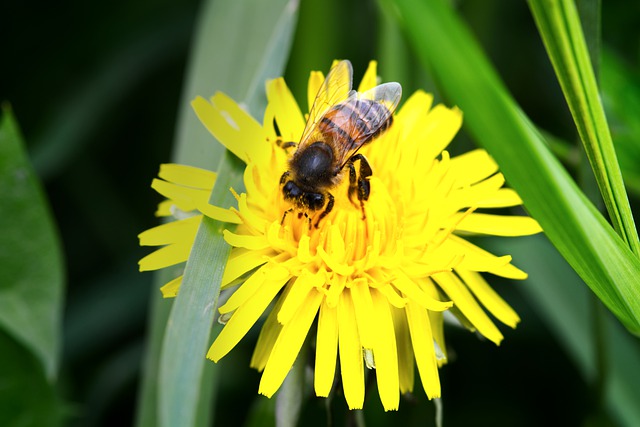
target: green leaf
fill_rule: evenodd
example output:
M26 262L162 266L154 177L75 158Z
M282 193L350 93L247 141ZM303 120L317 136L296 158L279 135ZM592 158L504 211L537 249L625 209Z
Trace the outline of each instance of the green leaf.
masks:
M509 253L515 258L519 267L530 273L529 278L521 285L517 285L525 293L540 315L555 334L558 341L571 357L587 382L593 382L597 374L593 328L594 321L591 301L593 297L587 290L580 279L560 257L556 256L556 251L542 235L515 239L485 239L486 246L499 253ZM636 339L627 333L615 319L608 315L605 319L603 332L604 344L600 351L605 352L605 372L607 372L606 395L606 404L612 413L621 421L621 425L640 426L640 395L637 388L640 383L640 370L631 368L640 365L640 350Z
M0 387L0 422L3 427L53 427L62 425L62 405L55 393L55 389L45 376L41 361L35 357L30 349L21 345L4 332L0 330L0 350L1 354L0 373L1 382Z
M266 105L264 86L266 80L281 75L287 58L296 21L298 2L293 0L280 0L267 3L256 0L244 0L232 2L211 1L206 4L200 17L179 115L174 157L177 162L210 169L219 164L217 181L211 197L212 204L228 206L235 202L228 188L242 189L242 164L218 144L198 120L190 107L190 101L196 96L208 96L219 90L225 92L242 104L256 117L261 117ZM173 304L164 336L157 373L150 369L145 373L145 388L141 394L142 409L137 425L156 425L149 405L153 405L154 381L148 376L158 375L156 409L158 425L165 426L209 425L213 378L215 365L204 358L210 342L210 332L219 291L220 281L229 250L221 235L223 224L205 218L196 237L186 269L180 292ZM156 336L167 321L159 309L152 322L152 335ZM153 342L150 351L157 351L158 341Z
M554 245L582 278L611 311L634 333L640 333L640 296L636 290L640 273L640 262L595 208L591 205L556 159L549 151L541 136L510 95L467 29L444 1L397 0L394 4L418 56L434 73L441 87L451 101L459 106L465 114L465 126L496 160L511 186L517 190L532 216L537 219Z
M572 0L530 0L529 4L575 122L614 228L635 254L640 257L640 242L627 196L608 125L600 99L597 85L576 7Z
M59 369L62 297L64 278L62 253L55 225L43 191L27 157L23 141L16 122L10 109L5 105L0 123L0 196L2 202L0 225L2 232L2 242L0 249L0 326L30 350L42 364L49 380L54 379Z

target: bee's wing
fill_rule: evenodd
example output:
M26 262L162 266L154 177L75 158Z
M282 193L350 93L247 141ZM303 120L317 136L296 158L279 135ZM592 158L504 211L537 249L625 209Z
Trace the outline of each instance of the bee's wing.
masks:
M400 84L396 82L389 82L377 86L358 95L358 100L368 100L373 102L365 103L360 109L359 116L366 126L361 126L357 127L350 133L354 139L359 140L363 139L364 143L369 142L369 138L377 133L381 127L387 125L389 119L393 114L398 105L402 95L402 89Z
M317 138L312 138L312 134L317 133L317 126L324 115L330 108L350 97L355 95L355 92L351 90L352 86L352 78L353 72L351 63L347 60L342 60L334 65L327 75L317 95L309 114L308 119L297 149L302 150L306 146Z
M345 119L341 121L344 125L343 129L350 137L339 151L341 160L337 163L343 167L346 163L362 146L371 141L374 136L386 129L390 124L390 119L398 105L402 95L402 89L400 83L390 82L375 87L362 93L356 93L354 97L349 97L343 104L342 111L349 111L350 119Z

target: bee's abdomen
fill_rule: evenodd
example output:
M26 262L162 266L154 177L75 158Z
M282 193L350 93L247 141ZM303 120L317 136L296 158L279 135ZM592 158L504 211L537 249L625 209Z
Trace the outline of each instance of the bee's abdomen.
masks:
M326 113L319 124L319 130L324 134L332 134L344 141L347 148L367 143L385 130L391 125L392 120L386 105L366 99L353 99L335 106Z

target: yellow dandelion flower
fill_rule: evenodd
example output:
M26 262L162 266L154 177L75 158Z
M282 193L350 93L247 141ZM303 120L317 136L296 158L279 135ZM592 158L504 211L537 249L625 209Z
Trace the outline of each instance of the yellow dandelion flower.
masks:
M244 183L247 191L236 196L238 206L227 209L207 204L215 179L214 173L180 165L164 165L152 186L168 199L159 206L158 216L173 215L179 219L140 234L142 245L166 245L140 261L141 270L154 270L186 261L202 215L234 224L236 229L224 231L225 240L233 247L222 281L222 290L241 283L218 310L227 323L206 356L216 362L229 353L268 310L250 365L263 372L258 392L270 398L280 387L316 321L314 390L317 396L328 396L334 383L338 359L344 395L350 409L362 408L365 394L365 368L374 369L381 402L386 410L397 410L400 394L413 391L415 365L428 398L440 397L439 366L447 362L443 328L443 312L451 307L462 323L498 345L503 336L487 313L512 328L520 321L513 309L491 289L481 272L519 280L527 275L511 264L511 256L495 256L464 239L469 234L520 236L541 232L539 225L529 217L486 213L489 209L516 206L523 202L513 190L504 187L504 178L489 155L481 148L452 158L445 149L462 125L462 111L432 104L433 97L419 90L407 99L393 116L393 125L359 150L373 170L370 176L354 165L343 169L330 187L317 189L305 183L299 191L323 195L322 206L310 206L309 200L283 192L295 146L311 129L282 77L267 83L268 105L261 125L225 94L217 93L209 101L199 97L191 103L201 121L220 143L245 162ZM345 60L334 67L348 68L346 73L331 72L342 93L330 99L322 73L312 71L307 88L311 122L350 94L352 66ZM373 99L392 110L395 96L376 93L376 63L372 61L358 89L362 99ZM181 281L180 277L161 288L166 297L177 295ZM327 209L329 197L334 199L332 208Z

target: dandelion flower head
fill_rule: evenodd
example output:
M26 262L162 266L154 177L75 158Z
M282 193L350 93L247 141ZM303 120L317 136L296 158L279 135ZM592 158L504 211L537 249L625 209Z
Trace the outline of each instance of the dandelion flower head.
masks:
M433 104L433 96L421 91L414 92L394 114L391 127L358 150L371 166L371 176L366 178L370 192L362 204L354 199L348 171L343 171L338 183L328 190L335 200L332 209L322 217L326 209L303 209L284 196L282 177L297 146L308 122L282 77L266 83L268 104L261 124L227 96L218 92L209 101L199 97L191 103L198 117L215 138L245 163L244 192L236 195L237 207L210 206L208 199L217 175L212 172L180 165L164 165L153 187L167 198L159 207L159 216L188 212L192 213L140 234L141 245L167 245L139 261L141 270L154 270L186 261L203 214L230 224L223 237L232 248L221 286L234 290L218 312L227 322L206 355L216 362L229 353L262 316L266 315L250 365L262 372L258 393L271 397L277 392L307 339L315 353L314 386L316 396L328 396L338 375L349 408L362 408L365 395L365 369L374 370L380 398L385 410L397 410L400 395L413 391L415 366L427 397L440 397L439 369L447 360L442 314L449 309L465 326L498 345L503 337L491 317L512 328L520 321L517 313L486 283L485 274L523 280L527 274L511 264L511 257L493 255L465 239L470 235L523 236L541 231L535 219L489 213L491 209L517 206L523 203L514 191L504 187L505 180L493 159L481 148L453 158L445 151L462 124L461 110ZM324 75L312 71L308 86L309 120L334 105L323 98ZM364 93L377 86L376 62L371 62L357 90ZM351 65L346 60L335 64L349 71L334 83L340 85L345 100L351 88ZM175 296L179 291L181 276L161 288L165 297ZM312 108L325 100L322 112Z

